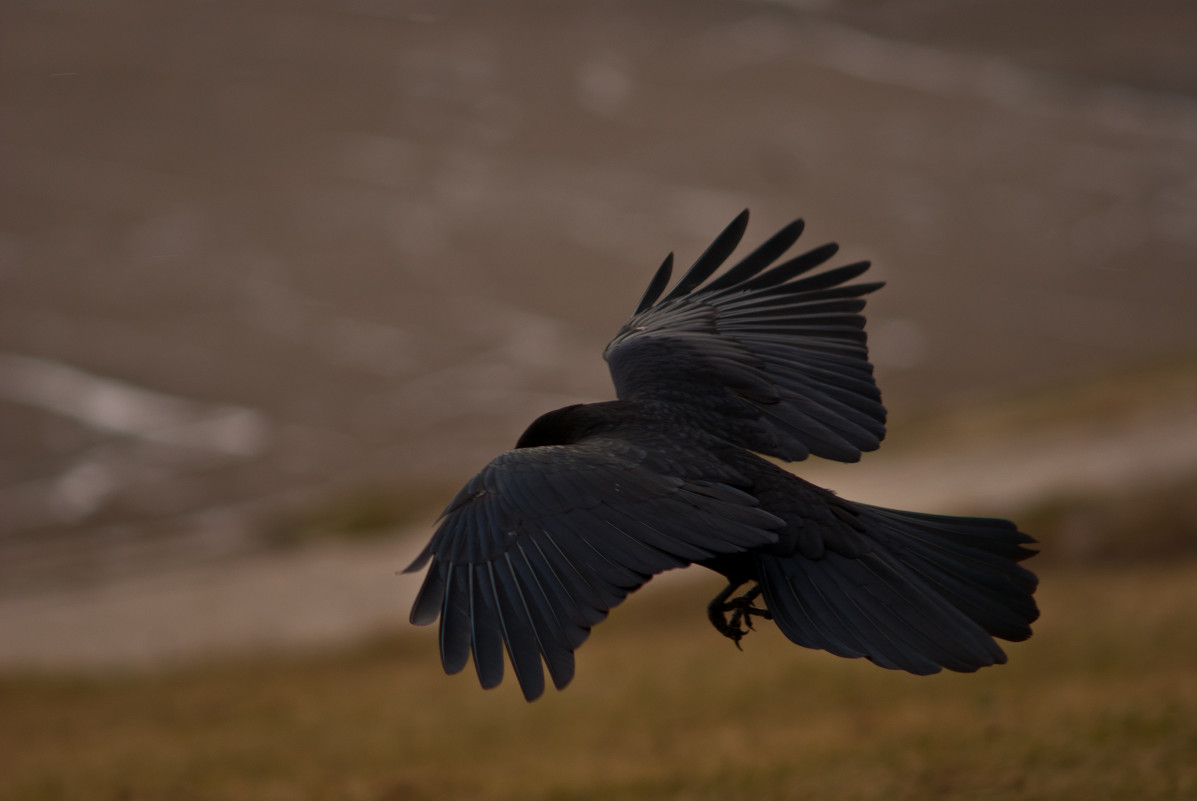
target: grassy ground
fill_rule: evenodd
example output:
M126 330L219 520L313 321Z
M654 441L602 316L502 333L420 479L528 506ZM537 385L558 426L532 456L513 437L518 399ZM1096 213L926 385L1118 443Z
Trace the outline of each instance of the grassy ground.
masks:
M580 651L578 678L568 690L527 706L511 681L492 693L480 691L471 675L441 676L430 632L407 633L347 652L269 657L149 673L68 676L0 675L0 799L255 799L646 799L1188 799L1197 793L1197 561L1120 568L1049 569L1039 596L1045 614L1031 643L1009 647L1011 664L973 674L916 678L790 646L771 626L749 637L741 654L708 628L701 611L717 580L645 591L613 615Z

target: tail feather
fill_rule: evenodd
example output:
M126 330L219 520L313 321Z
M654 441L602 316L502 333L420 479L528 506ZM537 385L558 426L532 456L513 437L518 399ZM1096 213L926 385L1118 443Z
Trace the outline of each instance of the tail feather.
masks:
M1006 520L920 514L844 502L855 511L867 547L861 553L847 554L830 549L816 560L798 553L784 556L760 552L753 554L766 602L782 632L795 643L848 657L865 657L882 666L923 675L937 672L942 668L965 673L1007 660L994 637L1017 642L1030 636L1030 625L1039 615L1033 596L1037 583L1035 575L1016 563L1035 553L1024 546L1034 541Z

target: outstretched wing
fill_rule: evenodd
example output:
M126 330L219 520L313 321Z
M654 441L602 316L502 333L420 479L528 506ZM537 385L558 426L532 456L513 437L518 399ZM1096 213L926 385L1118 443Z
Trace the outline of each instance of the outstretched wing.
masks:
M723 231L670 292L660 299L669 280L672 256L663 263L632 317L604 350L619 398L667 404L670 415L751 450L793 461L813 455L846 462L858 460L862 451L876 450L885 432L885 412L867 355L863 296L879 288L882 283L847 283L868 270L868 261L806 275L836 254L837 246L830 243L771 267L796 241L804 228L801 220L790 224L712 282L705 283L737 246L748 223L746 210Z
M570 682L574 669L573 653L607 612L656 573L719 554L736 552L774 542L782 521L759 508L753 497L723 482L669 475L651 465L648 451L624 440L599 436L573 444L518 449L499 456L464 487L448 507L431 542L405 573L432 564L410 614L412 623L425 626L440 618L440 649L443 666L450 675L463 669L471 654L482 686L494 687L502 680L504 646L526 699L533 700L544 692L543 659L558 690Z

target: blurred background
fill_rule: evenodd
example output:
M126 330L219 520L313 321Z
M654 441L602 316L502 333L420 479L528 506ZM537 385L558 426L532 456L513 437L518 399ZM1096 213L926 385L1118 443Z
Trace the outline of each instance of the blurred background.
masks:
M613 396L601 353L668 251L687 265L739 210L750 207L749 246L799 215L807 220L806 246L840 241L843 261L867 258L888 286L868 303L871 351L891 418L891 440L857 466L797 465L798 472L849 497L913 509L1009 515L1042 540L1047 570L1190 562L1197 549L1197 6L1186 0L796 0L792 2L345 2L16 0L0 7L0 106L3 116L0 198L0 667L15 674L188 665L192 660L410 636L404 619L416 585L397 576L454 490L547 409Z

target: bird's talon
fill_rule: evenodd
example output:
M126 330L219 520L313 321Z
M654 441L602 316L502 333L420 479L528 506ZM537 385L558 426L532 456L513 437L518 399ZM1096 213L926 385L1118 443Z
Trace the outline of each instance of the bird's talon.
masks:
M753 601L761 594L761 586L757 584L747 592L734 598L730 596L741 584L730 584L714 598L708 608L708 616L715 629L733 641L738 650L743 650L740 641L748 632L755 630L752 620L753 615L772 620L772 614L766 609L754 606Z

